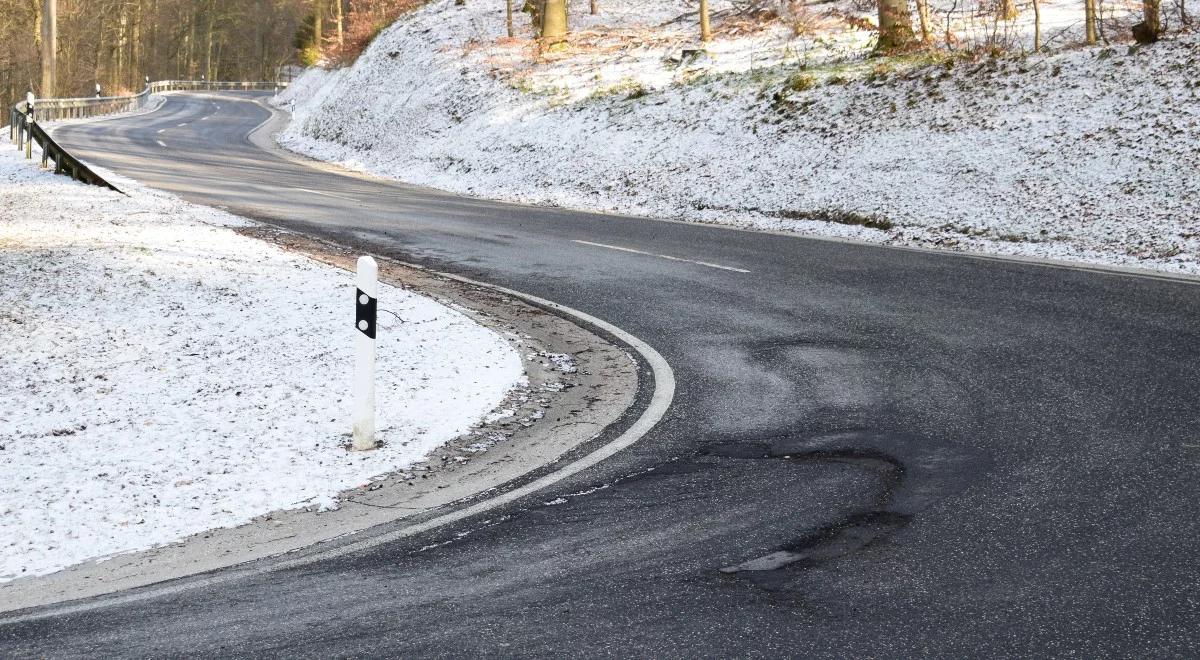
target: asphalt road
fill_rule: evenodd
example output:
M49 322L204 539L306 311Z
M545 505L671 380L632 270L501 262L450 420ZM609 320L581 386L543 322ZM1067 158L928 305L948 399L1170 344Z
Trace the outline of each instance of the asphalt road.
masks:
M250 144L245 135L269 115L250 95L177 96L150 115L59 129L56 136L86 159L196 201L560 302L618 325L655 347L676 371L676 398L663 422L633 447L549 490L480 519L337 559L238 578L134 602L0 627L0 655L328 655L951 656L1189 656L1200 646L1200 497L1200 286L1188 283L490 202L333 173L280 157Z

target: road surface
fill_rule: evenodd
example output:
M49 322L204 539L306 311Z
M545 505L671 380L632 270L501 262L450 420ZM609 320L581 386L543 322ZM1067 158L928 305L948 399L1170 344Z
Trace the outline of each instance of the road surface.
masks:
M607 320L649 343L672 365L678 385L665 420L631 448L533 497L435 532L316 563L217 581L103 607L0 625L0 649L7 655L495 655L747 656L1192 655L1200 644L1200 497L1200 287L1190 283L492 202L333 172L256 147L246 136L270 115L254 94L179 94L149 115L60 128L55 135L83 158L193 201L552 300Z

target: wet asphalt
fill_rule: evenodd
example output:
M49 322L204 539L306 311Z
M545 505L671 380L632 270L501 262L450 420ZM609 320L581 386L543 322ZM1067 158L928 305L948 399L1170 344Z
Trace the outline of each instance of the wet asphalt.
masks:
M676 397L663 422L630 449L527 500L435 532L297 568L271 570L136 601L0 626L0 655L97 657L181 655L250 656L930 656L1190 656L1200 647L1200 497L1200 286L1190 283L485 201L322 170L264 151L245 137L269 115L252 94L172 95L161 110L144 116L59 128L55 136L85 159L199 203L553 300L605 319L655 347L676 372Z

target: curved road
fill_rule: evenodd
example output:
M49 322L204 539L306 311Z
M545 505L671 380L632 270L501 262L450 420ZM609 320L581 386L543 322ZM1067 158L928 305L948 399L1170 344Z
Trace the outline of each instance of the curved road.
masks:
M256 147L246 135L270 115L256 95L171 95L162 109L149 115L60 128L55 135L86 159L194 201L556 301L612 322L654 346L675 369L676 399L663 421L632 448L531 498L439 531L304 566L270 570L71 613L0 624L0 655L531 655L747 656L1192 655L1200 643L1200 497L1200 287L1192 283L489 202L330 171Z

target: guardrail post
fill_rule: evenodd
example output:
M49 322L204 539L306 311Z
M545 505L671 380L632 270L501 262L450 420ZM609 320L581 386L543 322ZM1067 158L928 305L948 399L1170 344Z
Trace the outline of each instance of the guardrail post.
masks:
M377 264L371 256L361 256L357 263L357 275L355 337L355 368L353 386L353 421L352 448L357 451L375 449L375 390L374 377L376 350L375 344L378 288L377 283Z
M35 98L33 92L31 91L26 94L26 119L25 124L27 135L27 139L25 147L25 156L27 160L32 158L32 145L33 141L32 128L34 120L34 106Z

